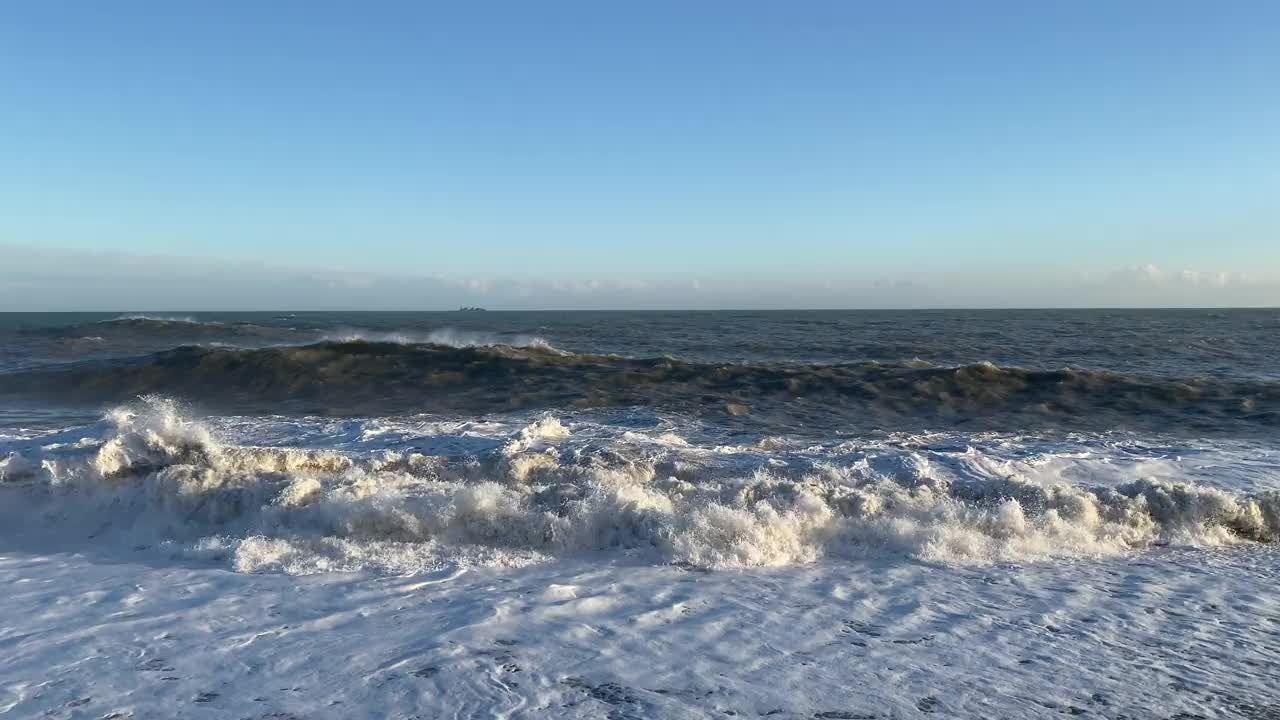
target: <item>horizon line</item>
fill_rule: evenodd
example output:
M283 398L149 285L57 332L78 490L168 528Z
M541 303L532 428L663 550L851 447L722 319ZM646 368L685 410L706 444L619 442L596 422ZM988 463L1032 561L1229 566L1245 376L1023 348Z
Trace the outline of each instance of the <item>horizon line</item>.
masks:
M720 312L939 312L1082 311L1128 311L1147 310L1166 311L1189 310L1219 311L1228 310L1280 310L1280 305L1189 306L1123 305L1063 305L1059 306L1034 306L882 307L792 307L760 308L738 307L703 308L482 308L477 312L508 313L574 312L642 313L671 312L705 313ZM84 309L64 310L0 310L0 315L33 314L86 314L90 313L128 315L195 313L330 313L338 312L361 313L427 313L476 315L477 311L454 309L399 308L245 309L179 309L116 310Z

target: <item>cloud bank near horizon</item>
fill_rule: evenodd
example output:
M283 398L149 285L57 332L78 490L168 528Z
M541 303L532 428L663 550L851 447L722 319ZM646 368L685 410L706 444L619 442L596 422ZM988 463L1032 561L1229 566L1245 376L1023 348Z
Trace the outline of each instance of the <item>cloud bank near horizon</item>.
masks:
M246 310L449 310L465 304L499 309L677 309L1039 307L1191 307L1280 306L1280 279L1235 271L1163 269L1153 264L1094 273L1063 271L920 272L896 274L767 275L673 273L651 277L464 276L440 273L398 275L272 267L256 263L176 257L157 257L0 244L0 311Z

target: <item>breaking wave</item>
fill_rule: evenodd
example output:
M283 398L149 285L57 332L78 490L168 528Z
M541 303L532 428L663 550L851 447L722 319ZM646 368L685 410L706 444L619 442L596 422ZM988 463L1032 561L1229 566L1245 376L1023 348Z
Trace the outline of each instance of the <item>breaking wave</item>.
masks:
M201 321L191 316L169 315L157 315L141 313L130 313L121 315L107 320L97 321L101 324L152 324L159 325L179 323L189 325L203 324L210 325L223 325L224 323L216 321Z
M418 413L484 413L522 409L651 406L774 426L847 428L856 430L955 427L979 430L1043 429L1172 431L1193 435L1219 432L1269 434L1280 426L1280 381L1196 378L1172 379L1079 369L1038 370L978 364L955 367L871 363L824 365L765 363L719 364L686 361L668 357L643 359L561 352L532 337L521 346L490 344L492 337L450 333L415 337L364 339L251 349L187 346L139 357L0 374L0 393L73 403L119 403L151 392L180 396L222 412L357 415Z
M403 449L364 453L322 449L248 447L229 443L167 399L154 398L107 413L101 436L0 459L4 521L64 535L83 532L85 542L151 548L185 557L226 561L239 571L317 572L366 569L405 573L455 564L518 565L589 551L620 554L642 561L715 568L804 564L826 556L888 555L959 565L1107 557L1165 543L1217 545L1280 540L1280 491L1243 493L1143 475L1109 485L1088 486L1036 476L1034 465L966 449L942 465L911 445L858 449L815 455L788 451L775 439L750 449L700 448L669 434L638 443L630 432L601 445L575 442L575 428L550 415L536 419L484 452L437 456Z
M556 348L544 338L531 335L502 336L495 333L468 331L445 328L424 333L400 332L374 332L358 330L345 331L323 337L320 342L345 343L388 343L407 346L416 345L430 345L453 348L473 348L496 347L530 348L543 350L563 355L571 354Z

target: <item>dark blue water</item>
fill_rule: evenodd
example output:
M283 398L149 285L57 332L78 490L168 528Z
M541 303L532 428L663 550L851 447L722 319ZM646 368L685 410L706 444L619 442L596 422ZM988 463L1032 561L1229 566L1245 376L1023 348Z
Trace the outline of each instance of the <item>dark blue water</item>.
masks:
M83 412L146 394L175 396L220 412L379 416L420 413L480 414L510 410L653 406L707 419L760 427L857 430L956 427L968 429L1157 430L1174 432L1264 434L1280 428L1280 310L1229 310L625 312L286 313L0 314L0 414Z

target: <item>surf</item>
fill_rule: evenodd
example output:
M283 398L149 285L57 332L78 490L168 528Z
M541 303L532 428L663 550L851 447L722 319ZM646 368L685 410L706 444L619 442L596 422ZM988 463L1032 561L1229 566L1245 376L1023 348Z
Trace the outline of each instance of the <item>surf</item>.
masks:
M1233 491L1173 477L1136 474L1103 486L1070 482L1073 463L1048 476L1037 465L974 446L957 453L924 452L910 443L839 444L820 449L786 450L774 443L743 448L697 445L667 433L650 436L586 429L593 437L583 441L555 416L541 416L498 433L487 449L437 454L415 450L415 442L368 453L328 447L255 447L230 442L171 400L154 396L134 405L113 408L100 423L99 435L70 444L30 442L0 462L0 489L6 496L6 521L33 531L89 534L81 540L160 548L184 557L225 562L237 570L301 573L364 569L406 573L443 565L518 566L589 553L617 554L646 562L716 569L802 565L830 557L881 556L960 566L1116 557L1160 545L1231 546L1280 540L1280 491Z

